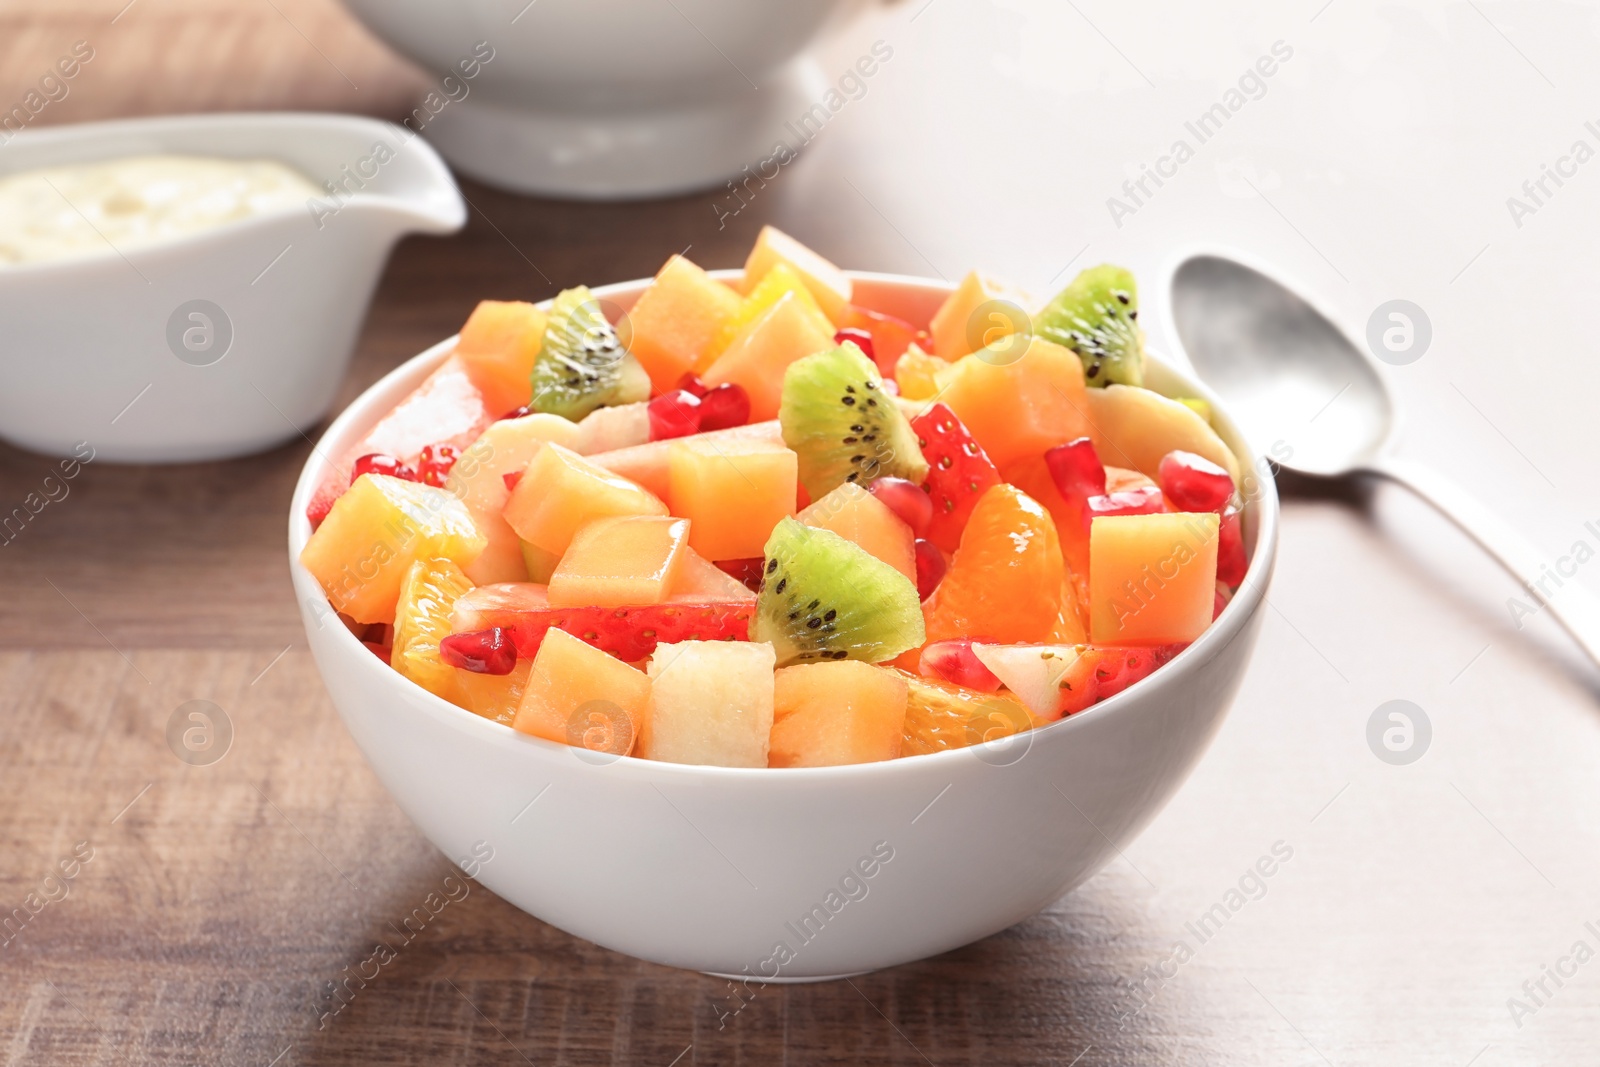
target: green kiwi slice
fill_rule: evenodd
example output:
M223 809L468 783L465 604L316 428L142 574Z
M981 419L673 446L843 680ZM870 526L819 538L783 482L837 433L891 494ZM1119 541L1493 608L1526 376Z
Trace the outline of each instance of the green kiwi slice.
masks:
M1142 329L1137 324L1138 309L1136 281L1130 271L1113 265L1101 265L1083 270L1032 319L1035 335L1075 351L1083 362L1086 382L1092 388L1114 384L1142 386L1144 358Z
M766 544L764 569L750 639L773 644L778 664L853 658L870 663L882 663L925 642L924 620L915 586L900 572L839 535L786 518L777 525Z
M553 413L577 422L598 407L631 403L648 399L650 388L649 377L633 355L626 350L603 312L598 300L586 286L561 291L550 308L542 349L532 371L533 398L530 405L535 411Z
M918 446L917 437L892 396L886 393L876 366L852 342L802 358L786 368L779 411L783 440L799 457L799 478L813 501L845 482L855 482L864 488L877 478L894 475L921 485L929 468Z

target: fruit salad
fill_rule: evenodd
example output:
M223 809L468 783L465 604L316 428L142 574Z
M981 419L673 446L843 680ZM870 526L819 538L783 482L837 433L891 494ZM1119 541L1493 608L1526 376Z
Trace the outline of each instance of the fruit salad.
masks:
M348 628L386 665L441 698L513 730L594 753L705 765L783 768L874 762L981 744L1079 713L1155 672L1207 629L1246 575L1241 468L1198 399L1165 396L1143 386L1145 358L1134 277L1117 266L1091 267L1043 304L981 274L968 275L925 324L856 303L850 277L812 250L769 226L734 282L715 279L683 256L673 256L625 312L578 286L548 304L484 301L469 316L449 357L329 468L308 509L312 533L300 557Z

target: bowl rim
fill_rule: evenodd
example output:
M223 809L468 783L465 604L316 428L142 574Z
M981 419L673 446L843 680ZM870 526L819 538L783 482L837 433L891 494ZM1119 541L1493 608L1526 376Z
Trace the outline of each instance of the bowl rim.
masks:
M1162 374L1182 382L1187 392L1206 400L1224 423L1225 434L1244 447L1234 449L1243 469L1253 471L1260 489L1245 501L1245 515L1255 525L1255 544L1245 576L1234 596L1203 634L1152 675L1078 713L1030 729L1029 749L1043 736L1060 737L1088 729L1160 687L1179 687L1201 663L1215 657L1244 634L1248 622L1261 609L1276 557L1279 527L1279 503L1271 465L1256 454L1214 393L1187 372L1151 355ZM317 440L298 477L290 505L288 536L291 575L309 640L314 626L308 614L314 604L334 615L323 589L298 560L311 531L305 511L332 457L343 453L332 445L366 430L389 409L379 404L391 392L390 406L454 350L458 334L444 339L400 364L366 389L335 418ZM955 767L958 761L980 761L980 752L1010 743L1011 735L980 744L876 762L811 768L752 768L676 763L624 756L582 763L604 772L693 781L834 782L866 776L913 775L920 768ZM491 744L522 743L541 758L570 757L570 746L527 735L454 704L426 690L377 658L341 623L330 639L335 650L386 681L377 684L408 686L409 704L443 723ZM928 293L950 293L957 287L947 280L889 273L846 270L851 281ZM634 297L654 280L647 277L592 288L596 298ZM740 268L707 271L714 280L731 281L743 277ZM550 299L537 304L547 309Z

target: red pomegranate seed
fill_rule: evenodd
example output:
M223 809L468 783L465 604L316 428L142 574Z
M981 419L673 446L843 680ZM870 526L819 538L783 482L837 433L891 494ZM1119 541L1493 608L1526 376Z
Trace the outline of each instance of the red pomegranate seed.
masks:
M524 471L511 471L503 474L502 478L508 492L515 490L523 475Z
M834 337L834 343L841 346L847 342L853 342L869 360L876 362L874 338L868 330L851 327L845 327L838 330Z
M481 674L506 675L514 669L517 661L516 647L508 634L500 627L492 627L487 629L447 636L440 643L440 657L443 662L455 667Z
M745 586L753 591L759 591L764 571L765 560L761 557L718 561L714 564L720 569L742 582Z
M420 456L417 469L417 480L432 486L443 487L451 470L459 457L459 450L453 445L436 444L426 446Z
M364 474L381 474L412 481L418 480L416 473L393 456L379 453L373 453L357 458L352 466L351 478L352 483Z
M1083 437L1045 451L1045 462L1057 489L1068 502L1082 502L1093 496L1104 495L1106 486L1106 473L1090 438Z
M1224 595L1223 591L1219 588L1214 594L1214 600L1213 621L1218 618L1229 602L1230 598Z
M1190 452L1175 450L1164 456L1160 462L1158 471L1161 488L1166 498L1178 510L1188 512L1221 511L1232 498L1235 488L1232 478L1223 468L1201 456Z
M710 388L693 371L685 373L676 384L676 388L690 393L699 398L704 397Z
M973 639L964 638L934 642L925 646L921 652L918 671L922 676L942 679L967 688L992 693L1000 688L1001 682L978 658L972 650Z
M1095 517L1153 514L1164 512L1164 503L1161 490L1153 486L1146 486L1135 489L1124 490L1109 494L1092 496L1088 498L1084 512L1085 529L1088 530Z
M1243 544L1241 515L1237 508L1229 507L1222 514L1219 534L1217 578L1230 587L1238 585L1243 579L1248 568L1248 561Z
M702 422L701 399L692 393L682 389L675 389L650 401L648 407L651 440L662 440L687 436L700 432Z
M745 425L750 418L750 403L748 395L742 387L734 383L726 383L710 388L700 400L701 408L700 430L707 431L723 429Z
M911 528L915 537L925 537L933 517L933 504L929 495L920 487L908 480L896 477L880 477L870 484L869 491L890 509Z
M933 592L945 575L947 568L945 557L938 547L928 540L918 538L914 543L915 559L919 599L926 600Z

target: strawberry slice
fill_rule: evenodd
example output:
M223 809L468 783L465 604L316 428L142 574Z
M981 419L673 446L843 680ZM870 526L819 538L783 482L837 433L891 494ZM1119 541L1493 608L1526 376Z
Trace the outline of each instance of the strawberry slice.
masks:
M498 627L511 637L519 658L533 658L549 629L560 629L631 664L649 657L659 644L691 640L748 640L748 626L755 609L755 600L711 600L699 597L672 598L661 604L633 607L609 608L598 607L550 608L544 585L533 583L502 583L478 587L462 595L455 603L451 621L452 634L468 633Z
M930 469L924 487L933 501L934 513L926 538L947 552L954 552L959 544L961 534L979 498L1001 480L998 470L964 425L945 404L936 403L911 421Z
M1083 710L1143 679L1177 655L1187 645L1174 644L1154 647L1086 647L1059 681L1060 701L1058 715L1070 715Z

